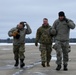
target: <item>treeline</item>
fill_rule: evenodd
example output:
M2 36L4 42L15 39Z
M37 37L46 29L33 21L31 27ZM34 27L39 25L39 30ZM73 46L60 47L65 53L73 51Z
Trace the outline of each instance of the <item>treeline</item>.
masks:
M12 43L13 41L13 39L8 38L6 39L0 39L0 43ZM35 43L35 38L26 38L25 41L27 43ZM70 43L76 43L76 38L70 38ZM55 41L55 40L54 39L54 41Z

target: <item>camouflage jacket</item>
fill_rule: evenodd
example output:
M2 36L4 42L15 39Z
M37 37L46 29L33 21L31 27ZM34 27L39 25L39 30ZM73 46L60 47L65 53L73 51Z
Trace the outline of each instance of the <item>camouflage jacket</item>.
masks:
M39 42L41 44L52 44L52 39L51 30L51 26L49 24L46 26L43 25L37 29L36 38L36 42ZM47 33L47 38L46 36Z
M56 34L55 39L61 41L68 41L69 39L70 29L74 29L75 27L75 25L73 21L68 19L68 23L64 20L65 21L61 21L58 19L54 22L53 27L56 31Z

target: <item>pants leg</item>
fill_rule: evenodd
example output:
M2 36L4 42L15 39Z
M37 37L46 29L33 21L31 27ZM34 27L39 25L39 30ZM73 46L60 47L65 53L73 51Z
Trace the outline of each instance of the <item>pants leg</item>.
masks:
M56 63L57 65L61 65L62 63L62 53L61 42L60 41L56 41L55 45L56 43L56 53L57 59Z
M48 45L46 49L48 50L46 50L47 52L46 56L47 58L47 62L50 62L51 58L52 46L50 45Z
M19 57L20 59L24 59L25 57L24 53L25 51L25 45L23 44L21 44L19 50Z
M45 62L46 62L47 58L46 57L46 50L42 50L41 53L41 60Z
M47 62L45 61L47 61L46 54L47 53L46 50L46 46L42 44L40 44L40 49L39 47L41 54L41 61Z
M63 62L64 66L66 64L68 64L69 57L68 56L68 47L69 43L68 42L64 42L62 47L63 53Z
M19 46L17 45L13 45L13 49L14 57L15 60L19 59Z

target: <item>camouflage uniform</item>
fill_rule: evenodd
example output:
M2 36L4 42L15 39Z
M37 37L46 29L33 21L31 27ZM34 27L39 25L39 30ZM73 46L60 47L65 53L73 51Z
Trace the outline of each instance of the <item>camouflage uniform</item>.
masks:
M14 57L15 60L21 58L19 59L24 59L25 57L24 53L25 51L25 45L24 44L20 44L18 45L13 45L13 49Z
M20 30L17 28L19 27L15 27L10 30L9 30L8 34L11 38L11 36L13 32L18 30L21 31L19 32L20 36L19 39L18 39L14 37L13 38L13 48L14 58L15 60L21 58L19 59L24 59L25 57L24 53L25 51L25 38L26 34L30 34L32 32L31 29L27 23L27 29L23 28L24 29L20 29Z
M69 42L67 41L60 41L56 40L55 44L56 50L55 48L57 55L57 59L56 63L59 65L62 64L62 51L63 53L63 64L67 64L68 60L69 60L68 57L68 52Z
M43 61L46 62L50 62L51 58L51 54L52 48L51 49L52 45L52 36L51 31L52 33L51 26L49 26L49 24L46 26L42 25L42 26L38 28L36 35L36 42L38 43L39 41L40 45L39 49L41 52L41 57L42 63ZM48 38L43 37L42 35L46 36L45 35L48 34ZM47 34L45 34L45 33L46 33Z
M50 62L51 58L51 51L52 53L51 43L50 45L40 44L39 50L41 51L41 60L45 62Z
M63 64L68 64L68 53L69 49L68 51L69 47L68 49L69 45L69 37L70 29L74 29L75 27L75 25L72 20L67 19L68 21L67 23L65 20L61 21L58 19L54 22L53 27L56 31L55 40L56 40L55 44L54 48L55 47L57 54L57 59L56 63L59 65L62 64L62 52L63 54Z

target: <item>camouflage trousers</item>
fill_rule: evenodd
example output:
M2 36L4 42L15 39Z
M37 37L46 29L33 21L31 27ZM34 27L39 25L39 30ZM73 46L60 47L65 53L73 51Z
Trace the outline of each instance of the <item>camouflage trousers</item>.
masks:
M24 53L25 51L25 45L23 44L19 44L21 45L13 45L13 49L14 57L15 60L21 58L19 59L24 59L25 57Z
M54 47L54 48L56 51L57 57L57 61L55 62L59 65L62 64L62 56L63 58L63 64L68 64L68 59L69 61L68 54L69 49L68 51L69 47L69 41L61 42L63 41L56 41Z
M53 45L48 45L40 44L39 51L40 49L41 55L41 61L48 62L50 62L51 58L52 46Z

